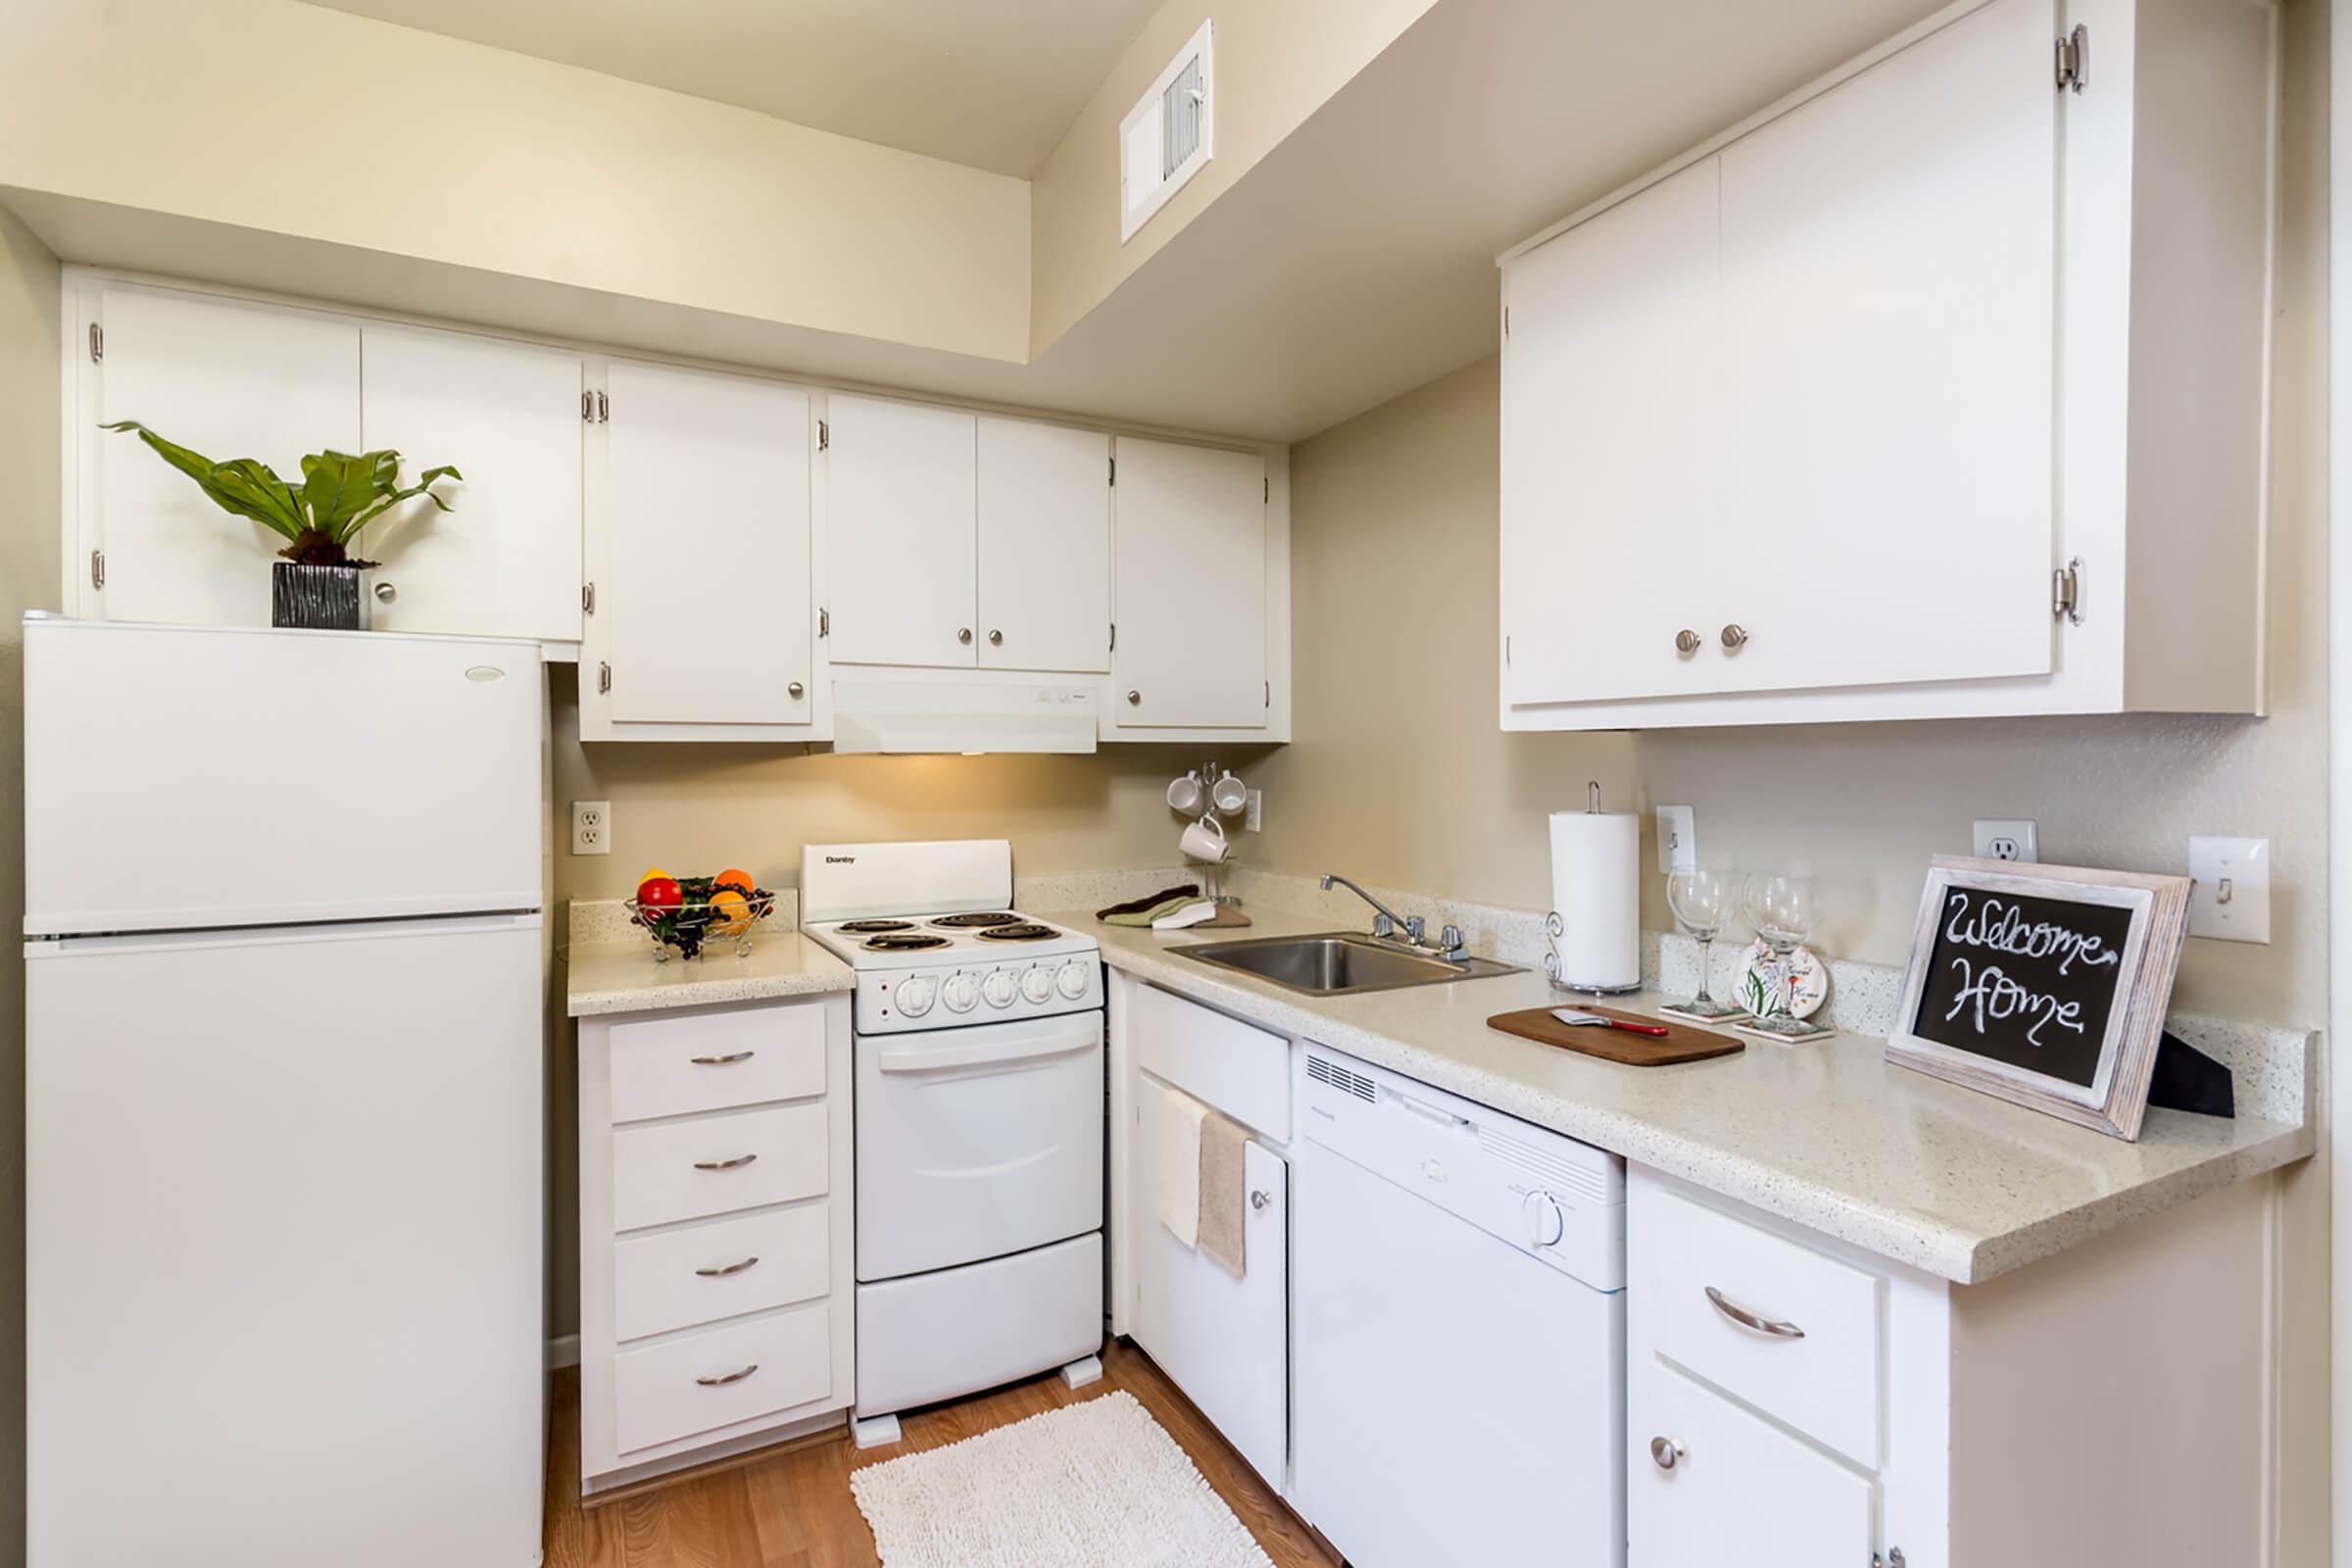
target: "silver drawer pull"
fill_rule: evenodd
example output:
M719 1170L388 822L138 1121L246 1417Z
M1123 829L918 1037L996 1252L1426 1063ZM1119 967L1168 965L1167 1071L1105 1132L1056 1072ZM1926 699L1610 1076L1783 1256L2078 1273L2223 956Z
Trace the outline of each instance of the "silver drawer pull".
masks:
M1759 1333L1778 1338L1800 1340L1805 1337L1804 1332L1792 1323L1769 1319L1734 1303L1713 1286L1707 1286L1704 1293L1718 1312L1730 1321Z
M732 1384L748 1378L759 1370L759 1363L751 1363L733 1372L716 1376L701 1376L696 1379L697 1384L706 1387L716 1387Z
M757 1054L751 1049L717 1055L700 1055L689 1058L693 1064L704 1065L729 1065L752 1059Z
M747 1153L725 1159L699 1161L694 1162L694 1168L706 1171L721 1171L735 1169L753 1163L759 1156L755 1153Z
M741 1273L753 1267L761 1259L756 1254L729 1265L698 1267L695 1271L698 1276L709 1278L725 1277Z

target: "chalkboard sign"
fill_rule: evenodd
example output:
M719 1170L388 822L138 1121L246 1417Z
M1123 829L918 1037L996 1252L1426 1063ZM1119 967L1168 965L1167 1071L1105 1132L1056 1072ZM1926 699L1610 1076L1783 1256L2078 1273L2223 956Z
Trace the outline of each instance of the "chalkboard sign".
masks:
M2131 1140L2138 1131L2186 919L2189 879L1939 857L1930 868L1896 1028L1887 1045L1888 1059Z

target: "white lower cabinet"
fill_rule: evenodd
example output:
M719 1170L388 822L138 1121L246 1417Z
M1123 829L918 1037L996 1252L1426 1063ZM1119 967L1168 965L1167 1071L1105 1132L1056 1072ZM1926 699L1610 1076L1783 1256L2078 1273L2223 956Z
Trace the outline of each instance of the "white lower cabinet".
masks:
M1113 1040L1123 1038L1113 1114L1124 1119L1113 1178L1127 1188L1113 1281L1123 1280L1124 1329L1277 1493L1288 1489L1290 1256L1289 1230L1290 1041L1114 973L1111 994ZM1246 1272L1239 1280L1196 1248L1186 1246L1161 1222L1158 1167L1162 1106L1171 1085L1245 1125L1253 1139L1245 1151Z
M582 1486L589 1493L836 1422L855 1398L854 1230L850 1001L842 995L579 1021Z
M1673 1448L1657 1448L1644 1438L1629 1460L1628 1530L1633 1561L1640 1564L1738 1563L1743 1568L1819 1568L1869 1563L1877 1489L1875 1483L1722 1395L1712 1392L1660 1358L1635 1364L1629 1391L1637 1431L1654 1428Z

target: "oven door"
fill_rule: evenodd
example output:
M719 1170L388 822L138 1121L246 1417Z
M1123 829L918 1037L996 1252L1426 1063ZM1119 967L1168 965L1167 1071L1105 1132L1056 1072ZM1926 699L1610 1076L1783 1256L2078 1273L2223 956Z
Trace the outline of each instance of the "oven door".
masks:
M1031 1020L857 1039L856 1047L857 1278L879 1281L1012 1253L1100 1229L1102 1210L1104 1109L1103 1014L1094 1010Z

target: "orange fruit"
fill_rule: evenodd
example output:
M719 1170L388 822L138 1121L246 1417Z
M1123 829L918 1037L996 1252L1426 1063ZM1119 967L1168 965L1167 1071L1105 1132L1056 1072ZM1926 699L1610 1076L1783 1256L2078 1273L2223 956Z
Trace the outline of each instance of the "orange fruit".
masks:
M748 872L733 867L720 871L713 879L713 887L735 887L748 897L757 891L757 884Z
M713 933L720 935L736 935L749 927L752 918L750 902L744 894L731 885L717 887L708 899L708 908Z

